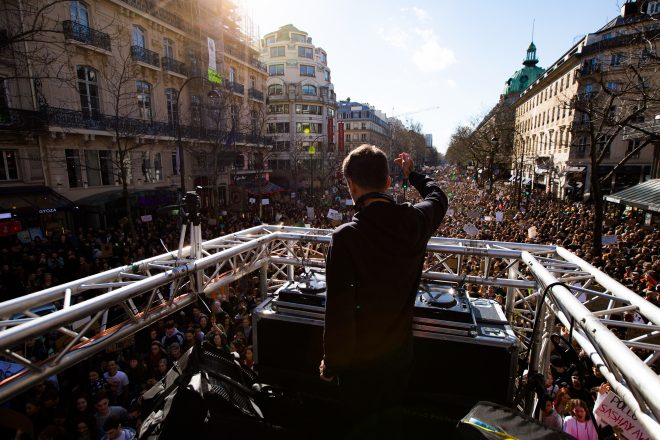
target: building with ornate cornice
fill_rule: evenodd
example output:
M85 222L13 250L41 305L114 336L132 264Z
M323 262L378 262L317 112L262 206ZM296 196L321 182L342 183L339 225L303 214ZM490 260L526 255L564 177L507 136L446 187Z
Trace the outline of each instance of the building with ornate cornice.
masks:
M268 67L267 94L267 127L273 141L273 150L267 162L272 169L271 180L283 186L291 188L309 188L311 182L317 188L336 171L336 148L337 144L336 115L337 103L326 51L313 44L310 35L289 24L263 36L261 43L261 61Z

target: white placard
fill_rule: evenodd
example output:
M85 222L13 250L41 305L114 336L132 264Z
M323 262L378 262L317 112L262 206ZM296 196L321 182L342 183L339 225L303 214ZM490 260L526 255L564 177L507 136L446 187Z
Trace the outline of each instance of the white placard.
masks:
M352 206L354 204L352 199L346 199L345 203L347 207L348 206Z
M314 220L315 216L314 208L312 207L306 207L307 217L309 221Z
M495 214L496 222L502 222L504 218L504 212L501 211L497 211Z
M248 200L250 204L254 204L256 203L256 199L254 198L249 198L249 200Z
M227 215L227 211L225 210L224 210L219 213L223 216L226 216Z
M290 194L290 198L294 199L296 198L296 194L295 192L291 192Z
M599 423L607 424L613 427L617 427L621 429L624 436L630 440L647 440L651 437L644 429L625 402L619 396L612 392L603 396L599 396L594 409L594 416Z
M536 226L531 226L528 230L528 237L531 239L533 239L537 237L538 233Z
M342 219L342 214L337 211L333 209L329 209L327 214L327 218L332 220L341 221Z
M453 216L455 212L454 209L448 209L446 213L447 216Z
M485 216L484 219L484 221L489 222L493 221L493 217L491 216Z
M305 228L311 228L311 224L305 224Z
M463 229L468 235L473 236L477 235L479 233L479 229L475 226L472 224L465 224L463 228Z
M603 246L610 245L614 245L618 243L618 240L616 235L605 235L603 236L602 237L602 244Z
M261 205L269 205L270 203L269 199L262 199L261 201Z
M645 226L651 226L652 214L650 213L646 213L645 216Z
M141 218L142 223L152 222L152 215L145 215L141 216Z
M275 217L275 221L278 222L281 220L282 216L282 214L278 212L279 213L276 213Z

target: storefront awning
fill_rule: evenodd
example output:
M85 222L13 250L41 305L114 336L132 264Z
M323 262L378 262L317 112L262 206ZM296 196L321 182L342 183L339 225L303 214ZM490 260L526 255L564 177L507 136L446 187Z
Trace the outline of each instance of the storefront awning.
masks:
M0 189L0 212L9 212L18 210L27 211L33 211L37 214L51 213L59 210L75 208L75 204L65 197L59 194L49 187L43 186L19 186L17 187L6 187Z
M660 213L660 179L652 179L623 190L613 194L604 196L605 200L610 202L638 208L646 211L650 211Z
M565 170L566 173L579 173L584 171L586 167L577 167L568 166Z
M522 183L523 185L527 185L531 183L532 179L530 178L525 177L524 179L523 177Z

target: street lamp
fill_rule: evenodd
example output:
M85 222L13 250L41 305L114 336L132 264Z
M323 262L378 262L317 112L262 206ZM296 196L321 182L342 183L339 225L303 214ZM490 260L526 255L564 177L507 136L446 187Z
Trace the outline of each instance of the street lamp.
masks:
M207 81L209 80L205 77L201 76L194 76L187 78L177 91L176 98L176 115L175 122L177 134L177 151L179 158L180 187L181 195L185 195L186 191L184 159L184 151L182 141L180 118L180 96L183 89L193 80L200 79ZM214 89L209 91L207 95L209 97L216 97L220 98L220 93Z

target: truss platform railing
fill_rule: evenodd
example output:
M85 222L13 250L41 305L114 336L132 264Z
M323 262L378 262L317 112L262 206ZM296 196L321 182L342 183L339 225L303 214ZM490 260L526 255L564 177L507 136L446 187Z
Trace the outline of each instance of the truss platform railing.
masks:
M258 271L262 295L267 294L294 277L297 267L323 267L332 230L263 225L203 242L199 228L191 232L190 246L105 272L0 303L0 349L7 360L25 366L21 372L0 381L0 402L5 401L159 320L197 301L198 294L210 296L242 277ZM629 408L652 438L660 440L660 379L649 366L657 364L660 357L660 309L567 250L557 246L433 237L429 242L422 277L426 279L502 288L506 292L505 313L529 361L529 374L546 371L549 365L551 335L558 331L557 324L563 325ZM20 349L26 341L54 332L61 336L56 353L46 361L34 362L25 357ZM58 309L40 317L33 310L56 304ZM123 311L120 318L108 323L109 310L119 308ZM623 319L625 312L632 312L642 319L631 323ZM525 399L523 406L531 412L530 399Z

